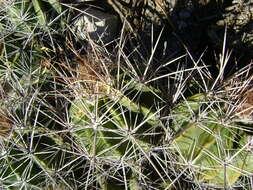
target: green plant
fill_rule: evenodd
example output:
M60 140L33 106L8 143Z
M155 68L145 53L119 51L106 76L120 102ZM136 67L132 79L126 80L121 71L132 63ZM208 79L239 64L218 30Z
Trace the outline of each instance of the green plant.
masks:
M119 62L116 67L110 64L111 69L102 64L105 68L87 73L93 76L86 75L71 84L75 99L70 101L70 110L69 115L72 127L68 130L73 134L75 143L92 164L88 171L87 187L91 188L95 183L97 188L106 189L114 188L121 189L127 188L138 189L152 188L167 189L180 188L177 183L185 181L186 184L203 188L209 188L236 187L239 180L244 176L248 176L252 170L252 154L250 150L250 137L238 123L233 115L226 110L231 106L232 100L228 100L226 91L219 91L216 86L222 88L224 67L229 59L224 49L221 65L219 78L212 81L205 65L199 67L197 62L193 68L184 69L184 66L174 72L166 74L149 76L149 65L144 67L140 64L137 68L128 60L124 63ZM159 85L164 79L169 80L172 87L166 90L173 92L173 96L166 102ZM91 93L83 84L89 85L97 83L97 91ZM104 73L119 73L115 76L111 75L104 75ZM245 86L239 86L237 90L239 91ZM90 70L86 68L85 73ZM167 169L173 167L172 171ZM115 184L110 186L104 184ZM99 63L103 63L103 58ZM169 101L172 105L167 105ZM110 83L105 78L109 79Z
M0 172L0 188L5 189L73 189L131 190L154 189L185 189L250 188L249 178L252 172L252 148L250 132L251 120L246 122L237 116L237 107L240 103L243 89L250 88L250 83L227 85L231 79L225 80L224 71L231 55L226 52L226 40L217 66L219 70L218 77L213 79L201 56L197 62L186 48L185 54L163 63L158 62L155 56L163 30L156 41L151 37L151 48L149 56L144 57L137 47L126 53L132 41L131 37L123 34L111 51L110 47L99 46L90 40L86 48L76 45L71 39L71 30L61 24L66 23L65 12L57 1L33 1L19 0L7 6L3 12L8 12L8 16L1 15L1 30L3 34L1 41L0 74L2 91L1 97L0 133L1 137ZM232 76L245 75L250 66ZM61 35L62 30L68 30L68 36Z

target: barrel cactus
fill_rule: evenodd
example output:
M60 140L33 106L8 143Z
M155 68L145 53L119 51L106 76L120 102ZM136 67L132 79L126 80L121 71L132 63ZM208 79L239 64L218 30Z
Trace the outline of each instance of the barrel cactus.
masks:
M245 132L241 126L227 118L226 114L226 110L221 110L217 111L224 102L214 101L210 101L210 99L202 94L198 94L188 99L186 104L181 105L175 109L175 114L180 115L177 121L175 118L174 125L180 128L173 141L172 147L179 153L179 165L186 166L188 167L191 177L204 187L214 188L223 187L235 187L240 184L238 182L242 176L248 176L252 171L252 158L251 145L252 143L251 136Z
M128 51L129 45L133 42L125 36L115 42L112 47L99 45L91 41L79 41L69 28L67 10L63 9L59 1L51 0L47 2L38 0L31 1L21 0L6 5L3 11L10 16L6 17L1 14L0 29L3 35L0 41L0 147L0 189L60 189L142 190L151 189L190 189L251 188L249 181L253 170L252 136L251 79L248 75L251 65L227 79L223 73L230 58L224 43L220 59L217 63L219 71L217 78L213 79L201 56L198 61L187 49L186 54L169 61L159 62L154 55L159 48L160 33L157 38L151 38L151 53L146 57L142 55L138 48ZM64 7L76 8L63 3Z
M222 69L220 77L212 82L208 78L200 78L201 75L194 74L198 67L194 67L189 70L181 70L154 78L138 78L135 74L139 72L150 72L140 66L137 71L134 65L122 63L118 66L107 62L110 68L99 69L91 63L87 64L85 59L87 69L81 69L84 64L75 71L80 74L74 81L65 78L74 94L74 99L70 100L70 108L68 114L70 118L69 131L78 150L87 157L91 165L88 170L88 176L89 185L94 185L98 188L105 189L145 189L149 188L172 189L196 187L207 188L237 187L241 185L243 179L248 177L252 170L251 137L244 125L244 121L238 116L242 92L246 87L244 82L236 87L227 85L228 81L222 81ZM171 93L176 90L172 96L171 105L167 105L168 103L163 96L161 89L157 82L167 77L174 82L172 86L179 89L171 89ZM182 85L185 79L186 73L200 81L194 84L194 80L189 79L192 84L185 89ZM199 73L209 73L204 66ZM97 91L89 91L92 86ZM179 183L187 185L181 188ZM91 65L97 70L91 70ZM238 72L234 75L238 78ZM99 177L94 178L93 174ZM103 62L101 58L99 64ZM118 73L115 78L114 73ZM232 79L228 79L231 84ZM210 83L206 84L207 79Z

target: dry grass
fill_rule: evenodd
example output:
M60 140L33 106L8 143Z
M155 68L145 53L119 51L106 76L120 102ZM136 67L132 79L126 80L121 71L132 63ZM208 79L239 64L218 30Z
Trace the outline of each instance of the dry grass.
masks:
M13 123L9 117L3 114L0 114L0 136L4 137L8 137L10 134L12 129Z
M250 89L243 94L242 95L242 100L238 107L237 106L236 113L237 113L239 117L251 120L253 119L252 117L253 111L253 90L252 88Z

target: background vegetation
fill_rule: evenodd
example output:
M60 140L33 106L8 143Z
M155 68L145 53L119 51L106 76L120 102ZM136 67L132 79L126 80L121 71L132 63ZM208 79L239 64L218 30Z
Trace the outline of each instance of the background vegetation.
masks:
M165 1L158 5L143 1L141 12L136 11L131 3L130 9L115 9L114 1L72 2L53 0L2 0L0 8L0 94L1 101L0 114L0 189L29 189L62 190L60 189L145 190L159 189L163 190L182 189L252 189L253 154L252 147L252 81L251 77L252 63L252 3L248 1ZM75 21L85 14L85 8L96 7L119 16L121 24L118 34L112 42L105 44L101 41L78 38ZM158 21L150 19L156 12L163 15ZM141 13L141 17L135 17L137 13Z

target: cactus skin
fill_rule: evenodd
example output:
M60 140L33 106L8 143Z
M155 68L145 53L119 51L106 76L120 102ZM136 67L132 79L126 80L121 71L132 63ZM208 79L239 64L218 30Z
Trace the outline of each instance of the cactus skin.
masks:
M253 168L252 162L253 154L249 149L250 145L249 138L251 137L241 129L235 122L227 123L217 120L217 113L214 112L214 103L203 94L196 94L174 109L174 113L177 117L172 124L178 128L177 134L173 140L172 147L180 154L179 161L183 165L188 165L189 169L194 172L195 180L201 183L219 187L232 186L237 182L240 177L252 172Z
M77 144L81 147L86 150L88 155L96 160L100 160L105 164L100 167L105 167L113 161L114 164L121 162L125 165L123 169L116 170L113 172L126 172L122 176L118 176L119 179L123 181L128 181L126 186L132 190L139 189L136 180L133 176L138 176L136 172L140 166L137 163L139 159L139 155L144 155L151 150L154 145L154 135L150 134L157 129L160 128L161 124L156 112L154 112L152 107L146 107L140 103L144 103L141 98L139 103L138 102L140 97L152 97L151 101L155 101L153 89L144 86L139 89L136 82L130 83L129 88L123 93L119 90L115 89L111 89L111 95L93 95L93 98L82 97L73 101L70 108L69 115L71 119L73 127L73 135ZM102 189L125 189L126 184L112 178L100 183ZM138 97L131 97L131 94L138 94ZM116 174L110 173L113 177ZM115 165L115 169L120 166ZM110 180L115 181L113 184Z
M1 139L0 174L0 188L9 190L24 189L92 189L115 190L172 189L184 189L176 184L188 180L194 186L206 187L233 188L243 179L251 175L253 164L250 134L244 132L245 127L239 122L227 118L223 111L228 107L225 100L221 100L203 93L198 93L188 96L183 91L195 92L191 88L194 84L187 85L194 72L187 72L193 70L201 73L206 66L197 68L180 68L174 73L166 73L174 71L167 69L170 62L160 66L166 69L153 74L152 55L148 63L143 64L144 68L138 68L137 63L126 60L127 66L119 61L115 72L106 67L112 81L110 85L102 81L103 77L96 67L91 66L78 78L72 70L61 62L56 66L52 64L45 68L39 64L45 60L52 60L46 56L57 57L55 47L62 46L53 40L50 45L44 42L48 39L55 38L54 34L63 30L57 30L60 25L61 5L55 0L44 1L40 0L20 0L9 6L8 17L0 21L0 30L6 35L0 42L0 48L1 79L6 77L10 88L5 90L5 95L1 97L1 114L7 112L10 116L11 130L0 130ZM168 94L177 93L178 98L171 106L162 98L169 95L163 94L155 84L161 82L164 92L170 91L175 86L181 90L173 90ZM69 59L68 55L61 55L67 63L72 63L73 59ZM97 60L109 67L116 64L106 64L108 59ZM81 87L78 92L72 87L74 82ZM194 90L199 92L206 88L197 85ZM178 86L171 84L170 80L174 81L181 80ZM83 84L88 84L91 89L88 93ZM67 77L71 78L68 83L61 82ZM10 30L9 26L15 27L16 31ZM64 41L64 46L69 46L69 42ZM203 82L211 79L204 77ZM172 87L164 86L169 82ZM45 35L46 39L37 39ZM142 71L144 77L138 76ZM0 124L9 124L5 121ZM67 93L62 92L67 89Z

